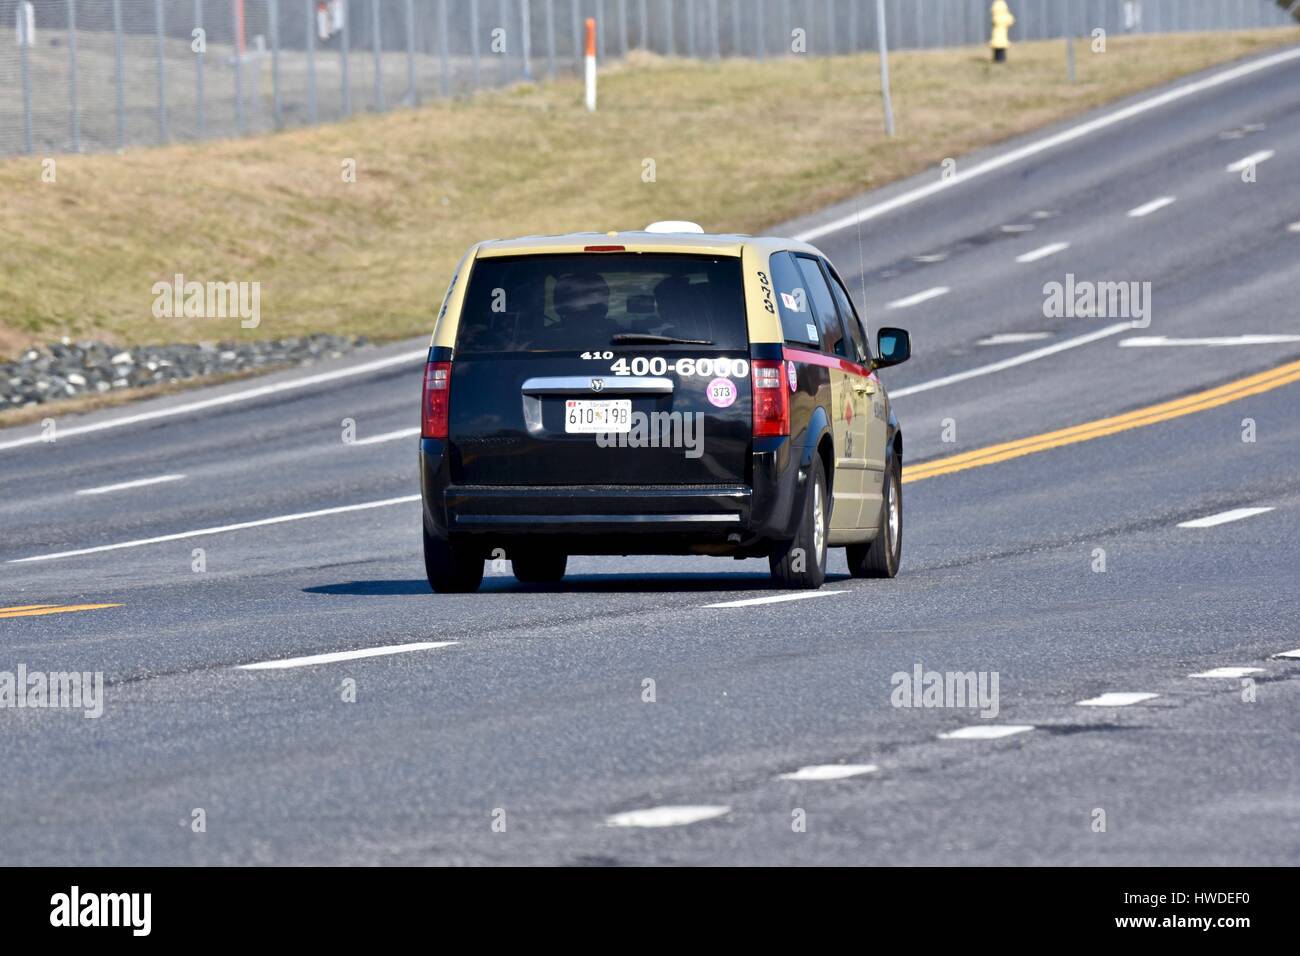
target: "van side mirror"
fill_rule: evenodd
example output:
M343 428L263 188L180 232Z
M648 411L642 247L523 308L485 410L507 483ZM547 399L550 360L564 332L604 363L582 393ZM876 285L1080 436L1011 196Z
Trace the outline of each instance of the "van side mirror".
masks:
M911 354L910 339L909 333L903 329L888 327L882 327L877 334L877 352L876 357L873 361L873 368L883 368L897 365L907 361Z

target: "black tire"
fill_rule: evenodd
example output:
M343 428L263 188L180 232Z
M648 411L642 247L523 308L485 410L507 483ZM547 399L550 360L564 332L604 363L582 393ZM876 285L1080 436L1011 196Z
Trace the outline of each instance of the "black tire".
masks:
M423 534L424 556L427 577L432 590L438 593L468 593L477 591L481 584L484 573L484 557L481 551L431 535L426 527Z
M881 509L878 521L878 531L874 540L868 544L852 545L847 548L847 563L852 576L868 578L892 578L897 575L901 561L903 527L902 522L902 502L901 477L898 463L894 459L885 473ZM889 522L890 506L894 506L895 521L892 529Z
M829 504L823 466L819 456L814 456L807 479L807 487L802 514L793 540L783 545L769 557L771 573L775 581L783 588L816 590L824 584L827 562L827 533L829 525Z
M540 553L532 552L511 558L514 576L522 583L539 584L552 584L560 582L565 575L567 564L567 555L562 553Z

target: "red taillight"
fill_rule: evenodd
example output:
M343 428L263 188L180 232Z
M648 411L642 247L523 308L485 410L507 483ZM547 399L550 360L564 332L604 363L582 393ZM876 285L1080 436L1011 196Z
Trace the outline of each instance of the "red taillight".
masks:
M788 387L784 362L773 360L755 360L752 365L753 419L753 436L758 437L776 437L788 435L790 428Z
M422 437L427 438L436 438L445 439L448 434L449 391L451 368L451 362L429 362L426 367L422 399Z

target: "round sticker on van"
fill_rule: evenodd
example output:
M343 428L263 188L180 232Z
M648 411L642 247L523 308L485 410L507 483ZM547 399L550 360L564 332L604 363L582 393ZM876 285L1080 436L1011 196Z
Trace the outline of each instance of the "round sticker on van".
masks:
M710 403L716 407L727 408L735 403L737 396L737 390L734 384L730 379L719 377L712 380L707 387L707 396Z
M791 360L787 362L787 376L789 388L793 392L797 392L798 388L797 379L797 367L795 362Z

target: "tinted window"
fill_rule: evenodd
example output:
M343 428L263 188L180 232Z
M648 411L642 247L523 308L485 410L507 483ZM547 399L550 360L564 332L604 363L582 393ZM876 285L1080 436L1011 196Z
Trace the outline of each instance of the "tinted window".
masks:
M810 297L802 274L790 253L781 252L770 257L770 272L777 298L784 337L787 341L816 349L820 347L820 332L810 304Z
M797 255L795 259L803 276L813 307L821 337L821 347L824 352L847 357L842 326L839 319L835 304L820 267L816 260Z
M582 351L608 348L616 334L644 334L710 342L720 348L741 349L749 347L739 258L658 254L593 254L521 256L479 259L473 266L459 326L457 353L554 350Z
M856 353L855 360L864 365L870 361L871 355L865 331L848 294L834 273L830 271L831 281L831 289Z

